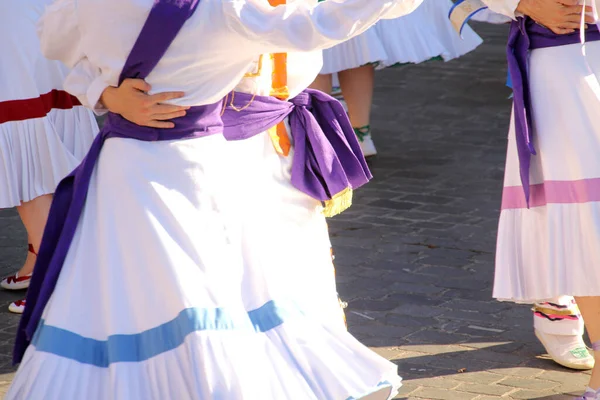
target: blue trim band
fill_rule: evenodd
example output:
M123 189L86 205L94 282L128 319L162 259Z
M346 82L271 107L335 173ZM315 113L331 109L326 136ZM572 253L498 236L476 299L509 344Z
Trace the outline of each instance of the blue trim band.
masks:
M181 345L189 334L202 331L244 330L258 332L266 332L277 327L286 321L302 314L297 306L270 301L261 307L247 313L243 311L237 313L221 308L212 309L190 308L183 310L176 318L159 326L137 334L120 334L110 336L104 341L87 338L70 331L48 325L42 320L36 332L32 343L38 351L46 352L83 363L105 368L115 362L142 362L160 354L174 349Z

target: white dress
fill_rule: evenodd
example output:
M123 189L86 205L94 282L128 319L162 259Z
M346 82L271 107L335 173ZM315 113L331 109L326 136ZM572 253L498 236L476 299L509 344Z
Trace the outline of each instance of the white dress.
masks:
M291 154L286 158L276 153L267 132L247 140L227 143L221 135L181 141L147 142L116 138L106 141L95 169L83 213L55 289L7 395L8 400L118 399L337 400L360 398L375 391L383 399L394 395L401 382L396 366L364 347L345 330L338 306L328 234L320 203L290 185ZM266 95L271 87L270 62L257 71L260 53L288 51L288 82L292 97L312 82L320 68L320 49L368 28L382 14L411 12L419 1L357 0L320 5L313 10L316 0L265 10L262 0L235 1L203 0L147 80L155 92L181 89L187 94L178 104L195 105L214 103L232 89ZM67 81L67 89L80 95L83 102L93 107L102 88L117 81L121 69L154 0L59 0L47 11L40 26L44 54L72 63L76 68ZM241 79L249 71L258 76ZM298 25L288 24L286 16L295 20ZM312 41L303 37L310 30Z
M324 51L322 74L336 73L345 70L359 67L370 63L376 64L379 69L397 64L414 63L419 63L439 57L446 61L459 57L473 50L482 43L482 39L468 26L464 28L462 38L456 33L448 19L448 14L452 5L451 0L426 0L412 13L401 18L380 20L374 27L357 37Z
M600 42L588 42L586 46L587 58L582 57L581 44L531 50L529 61L529 73L532 108L534 145L538 155L532 156L530 174L531 188L530 209L527 209L519 175L519 165L516 148L514 120L510 125L504 187L498 233L494 295L498 299L529 303L561 296L600 296L600 228L600 163L597 155L600 151L600 120L596 117L600 112ZM513 1L485 0L492 10L513 17L517 2Z
M78 101L61 89L68 70L62 63L45 59L41 53L35 25L48 0L2 0L0 4L0 72L0 208L14 207L43 195L53 193L60 180L75 168L87 152L98 129L93 114L79 105Z

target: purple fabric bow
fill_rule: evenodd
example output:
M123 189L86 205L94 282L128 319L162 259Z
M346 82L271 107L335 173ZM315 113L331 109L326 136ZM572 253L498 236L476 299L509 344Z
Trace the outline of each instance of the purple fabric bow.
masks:
M236 92L234 98L241 101L235 108L228 104L222 117L225 126L223 134L227 140L242 140L260 133L275 125L288 116L294 147L291 182L294 187L316 199L323 201L329 200L335 195L348 188L355 189L367 183L372 177L344 108L339 101L324 93L313 89L307 89L287 102L270 96L255 96Z

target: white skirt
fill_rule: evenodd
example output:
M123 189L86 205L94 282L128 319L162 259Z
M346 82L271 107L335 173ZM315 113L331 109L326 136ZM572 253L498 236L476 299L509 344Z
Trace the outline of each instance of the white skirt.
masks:
M323 51L323 67L320 74L331 74L350 69L356 68L373 63L377 64L387 59L387 54L383 44L383 41L378 31L374 26L363 33L345 42Z
M372 28L358 36L323 52L323 63L322 74L335 73L373 63L379 68L400 64L411 63L420 63L438 57L446 61L459 57L473 50L482 43L482 39L467 25L463 30L463 39L453 28L448 18L449 11L453 3L449 0L425 0L413 13L400 18L389 20L381 20Z
M247 140L227 143L221 135L184 141L142 143L131 139L109 139L102 150L79 226L55 290L43 314L43 319L8 392L6 400L112 399L116 400L185 399L338 400L358 397L381 389L383 399L393 396L401 382L394 365L370 351L345 330L338 303L327 228L320 203L290 186L291 159L278 156L267 133Z
M14 207L42 195L53 193L60 180L74 169L86 154L99 128L92 113L80 106L67 109L57 109L65 106L57 101L55 96L47 96L52 92L60 91L68 70L61 63L45 59L41 53L35 25L47 0L7 0L0 3L0 31L2 56L0 60L0 111L0 208Z
M530 303L564 295L577 296L600 296L600 185L600 121L597 117L600 113L600 86L597 79L600 75L600 42L586 43L589 64L593 73L587 71L579 44L533 50L530 57L530 86L533 106L534 144L538 155L532 157L530 174L531 186L530 209L527 210L519 176L519 168L515 140L514 120L510 127L504 189L498 234L494 296L499 299Z
M396 19L379 21L376 26L381 36L388 39L383 43L388 57L379 67L384 67L397 64L420 63L440 56L445 62L466 54L472 51L482 43L482 39L474 32L470 26L466 25L462 32L462 38L454 29L448 17L449 11L453 3L449 0L425 0L412 14Z
M99 130L92 113L80 106L70 110L52 110L46 117L20 121L13 121L0 124L0 193L0 208L9 208L34 199L42 195L53 193L59 182L79 164L89 149L95 135Z

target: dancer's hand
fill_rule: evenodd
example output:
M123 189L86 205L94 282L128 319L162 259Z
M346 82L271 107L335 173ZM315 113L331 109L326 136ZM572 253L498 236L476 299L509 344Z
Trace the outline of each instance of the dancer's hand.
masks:
M566 34L571 33L580 28L582 8L578 0L521 0L518 5L516 10L529 17L539 24L544 26L557 34ZM585 23L594 23L594 18L586 13L592 13L592 7L586 7Z
M117 88L108 86L101 96L100 100L105 107L112 112L120 115L126 119L140 126L147 126L157 128L173 128L175 123L168 121L178 117L184 116L189 107L172 105L163 103L169 100L184 97L184 92L167 92L151 95L147 94L151 87L144 80L138 79L127 79Z

